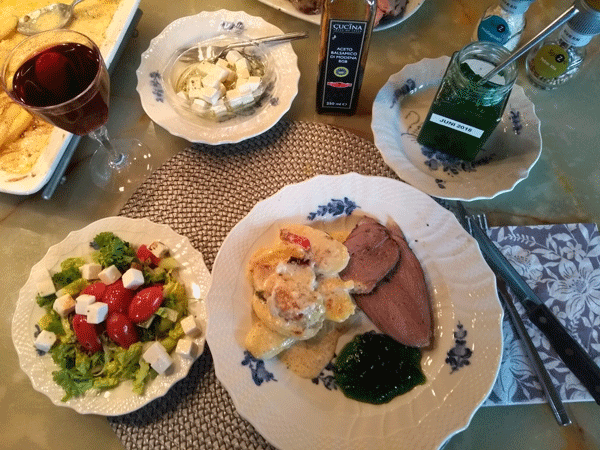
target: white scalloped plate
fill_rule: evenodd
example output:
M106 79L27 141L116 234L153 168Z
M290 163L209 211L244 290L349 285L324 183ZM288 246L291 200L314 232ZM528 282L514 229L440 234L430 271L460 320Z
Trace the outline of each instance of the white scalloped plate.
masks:
M303 13L294 7L289 0L257 0L260 2L273 8L283 12L289 15L303 20L316 25L320 25L321 19L321 14L307 14ZM417 11L419 7L423 4L424 0L408 0L404 13L396 16L387 16L382 19L378 25L374 27L374 31L378 31L388 29L401 23L408 19L411 15Z
M179 272L180 280L185 284L190 303L188 308L205 330L206 320L205 298L210 285L211 277L201 254L193 248L188 238L175 233L169 226L154 223L146 219L133 219L122 217L108 217L92 223L84 228L70 233L63 241L51 247L41 261L34 265L27 281L20 292L12 322L12 339L18 354L21 368L29 377L34 388L48 397L55 405L69 407L82 414L96 414L108 416L115 416L131 412L162 396L178 381L187 375L193 361L173 354L175 368L167 376L160 375L149 383L144 394L140 396L132 392L131 382L124 382L114 389L101 393L88 392L82 396L62 403L63 389L52 380L52 371L58 369L50 355L39 356L34 346L34 337L35 325L44 312L35 302L36 292L36 282L44 271L59 271L60 262L68 257L89 255L90 251L89 242L101 231L112 231L123 239L136 245L159 240L169 247L171 254L182 266ZM199 348L198 356L203 350L205 338L203 334L194 339Z
M467 201L492 198L502 193L511 191L519 182L525 179L541 155L542 143L539 120L535 113L535 107L519 85L514 86L501 121L473 163L467 163L426 148L416 142L416 138L426 116L449 61L448 55L435 59L424 59L417 63L407 65L399 72L391 76L379 92L374 101L371 127L374 135L374 142L386 162L398 175L401 179L427 194L441 198Z
M284 33L281 29L268 23L261 18L252 16L240 11L236 12L220 10L184 17L176 20L166 27L157 37L152 40L148 49L142 54L140 67L136 71L138 81L137 88L144 109L151 119L172 134L186 139L191 142L213 144L235 143L263 133L275 125L289 109L298 92L299 72L296 55L290 42L268 46L266 49L275 65L276 80L270 95L252 115L238 117L222 122L217 122L199 117L195 120L179 115L166 99L161 74L175 51L182 48L187 48L198 42L222 35L229 34L254 38Z
M451 213L440 206L428 196L404 183L389 178L371 177L351 173L339 176L318 176L302 183L288 186L255 206L246 217L237 224L226 238L216 258L213 269L213 282L207 298L208 323L207 341L214 359L217 376L231 395L238 411L271 443L282 450L374 449L379 448L436 449L451 435L467 426L474 412L489 394L498 371L502 349L501 323L503 314L495 289L494 275L484 261L476 243L464 230ZM331 372L324 372L316 382L294 376L277 358L265 361L254 359L244 352L243 342L250 325L252 289L246 277L247 261L254 250L267 243L265 239L283 222L307 223L322 221L340 223L349 213L370 215L385 223L389 217L399 224L424 268L432 300L434 323L434 346L423 353L422 367L427 379L426 383L384 405L365 404L348 399L338 390L327 389ZM354 334L375 328L361 312L360 326L342 337L337 352ZM448 364L458 354L468 356L467 348L473 351L471 358L457 359L469 365ZM454 339L464 339L466 346L459 345Z

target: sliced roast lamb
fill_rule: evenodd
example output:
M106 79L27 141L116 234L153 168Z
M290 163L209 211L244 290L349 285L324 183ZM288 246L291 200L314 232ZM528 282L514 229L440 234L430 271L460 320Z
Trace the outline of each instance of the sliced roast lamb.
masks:
M363 217L348 236L344 243L350 255L350 259L345 269L340 273L340 277L346 281L350 280L354 281L353 293L362 294L371 292L378 282L384 278L396 265L400 256L399 246L385 227L375 220L369 217Z

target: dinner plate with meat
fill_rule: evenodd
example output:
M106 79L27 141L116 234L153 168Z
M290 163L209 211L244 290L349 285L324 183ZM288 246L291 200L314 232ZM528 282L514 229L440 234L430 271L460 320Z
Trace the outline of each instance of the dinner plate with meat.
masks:
M501 313L492 272L486 265L475 241L466 233L452 214L421 192L397 180L351 173L337 176L322 175L285 188L257 204L228 234L213 264L213 280L207 299L207 340L214 358L216 374L233 399L236 409L271 443L280 449L389 448L438 449L448 437L466 427L475 411L488 395L496 378L502 352Z
M410 17L422 4L425 0L378 0L375 25L374 30L377 31L388 29L401 23ZM323 0L259 0L260 2L294 17L299 18L313 24L320 25Z

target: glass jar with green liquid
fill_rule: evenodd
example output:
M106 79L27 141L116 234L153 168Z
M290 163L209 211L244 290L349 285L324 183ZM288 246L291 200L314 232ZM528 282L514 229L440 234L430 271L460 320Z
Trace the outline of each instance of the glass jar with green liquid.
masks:
M472 161L490 136L500 121L517 75L517 65L514 61L488 81L481 83L482 77L506 60L510 56L510 52L499 44L478 41L470 44L453 54L417 139L418 144L449 154L466 161Z

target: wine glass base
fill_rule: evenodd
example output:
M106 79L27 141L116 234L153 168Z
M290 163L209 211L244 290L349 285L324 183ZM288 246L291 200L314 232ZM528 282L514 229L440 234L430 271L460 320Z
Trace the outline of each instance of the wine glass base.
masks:
M114 161L106 150L101 147L94 152L90 161L90 172L93 183L105 191L113 193L125 192L131 187L136 187L144 181L152 172L154 168L154 158L151 150L147 145L136 139L116 139L111 142L116 151L120 156L118 160Z

